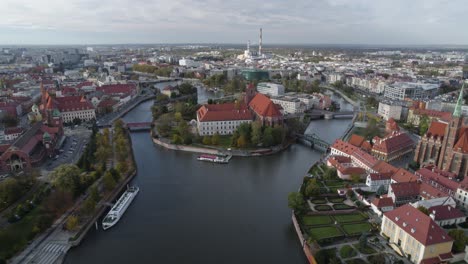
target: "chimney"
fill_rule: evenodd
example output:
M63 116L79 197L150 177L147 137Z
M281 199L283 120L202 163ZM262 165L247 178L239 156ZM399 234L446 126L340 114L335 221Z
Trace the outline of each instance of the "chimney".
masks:
M259 43L259 54L257 55L261 56L262 54L262 28L260 28L260 32Z

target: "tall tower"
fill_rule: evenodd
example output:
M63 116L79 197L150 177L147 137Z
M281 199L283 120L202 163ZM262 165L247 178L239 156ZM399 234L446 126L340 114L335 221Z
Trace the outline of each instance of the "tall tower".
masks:
M259 44L259 54L257 55L262 56L262 28L260 28Z

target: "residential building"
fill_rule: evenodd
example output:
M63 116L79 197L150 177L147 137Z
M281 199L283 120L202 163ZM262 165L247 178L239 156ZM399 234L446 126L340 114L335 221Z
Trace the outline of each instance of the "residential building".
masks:
M437 205L439 206L434 206L429 208L428 210L430 214L429 216L440 226L442 227L443 226L457 224L466 222L466 218L465 214L458 209L449 205Z
M273 96L270 98L272 102L281 106L282 107L285 114L296 114L303 113L306 109L305 104L302 103L299 99L287 96Z
M378 111L378 115L381 116L384 120L388 120L391 118L393 118L395 120L400 120L402 111L402 106L389 103L379 102Z
M388 188L391 182L391 177L393 173L389 172L385 172L387 173L369 173L369 174L366 179L366 185L368 186L367 191L376 192L382 185L386 193L388 190Z
M392 198L392 199L394 203L395 207L397 207L420 200L420 194L419 196L420 187L420 183L416 182L403 182L399 183L394 183L390 184L388 191L388 197Z
M284 94L285 92L285 88L283 85L274 83L260 82L262 83L258 83L257 87L257 91L262 94L273 96L279 96Z
M407 154L413 152L415 144L413 140L409 136L407 133L397 131L393 131L393 132L383 138L374 137L373 144L371 152L373 156L379 159L387 162L395 160L400 158Z
M433 110L423 109L414 108L410 108L408 112L407 123L413 124L415 126L419 126L421 118L425 116L426 117L430 120L430 122L439 120L440 119L447 121L451 119L451 114L452 113Z
M338 177L344 180L351 180L353 175L357 175L362 179L367 175L366 170L360 167L355 166L351 161L351 158L343 156L330 156L330 157L327 161L327 166L335 168L337 172Z
M19 127L8 127L10 128L5 128L4 133L4 140L9 141L13 141L19 137L23 132L24 131L23 128Z
M388 237L390 245L399 251L401 250L412 262L417 264L438 263L448 262L452 257L451 251L453 243L453 239L430 217L410 205L405 205L385 213L384 214L381 226L381 234Z
M169 97L171 97L173 93L177 96L178 94L179 96L179 90L175 87L169 85L165 87L161 90L161 93Z
M394 209L394 206L392 198L388 197L385 194L383 197L379 198L375 198L371 203L371 208L377 215L382 216L383 213L390 211Z
M252 114L245 104L237 105L233 103L227 103L225 104L210 104L204 105L199 109L197 111L197 124L198 132L200 136L217 134L222 135L228 135L233 134L242 123L250 123L254 119Z
M438 93L439 85L437 84L423 83L399 82L394 83L386 86L385 89L384 96L392 100L398 100L402 101L408 99L417 100L430 99L435 97Z

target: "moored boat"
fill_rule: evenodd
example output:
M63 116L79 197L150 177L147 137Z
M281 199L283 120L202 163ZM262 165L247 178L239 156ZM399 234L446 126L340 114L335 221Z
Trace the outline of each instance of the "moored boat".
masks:
M139 188L135 186L127 188L127 189L112 207L111 209L103 220L102 222L102 226L104 230L106 230L111 227L115 225L120 219L127 209L139 191Z

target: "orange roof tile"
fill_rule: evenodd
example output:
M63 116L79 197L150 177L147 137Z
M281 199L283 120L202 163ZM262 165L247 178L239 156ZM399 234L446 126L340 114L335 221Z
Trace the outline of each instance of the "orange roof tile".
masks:
M278 108L271 100L271 99L266 96L262 94L258 93L254 97L249 104L251 108L257 115L265 117L278 117L282 116L282 115Z
M458 140L455 145L453 149L455 150L453 151L460 151L460 150L464 153L468 153L468 127L462 127L459 132L459 136Z

